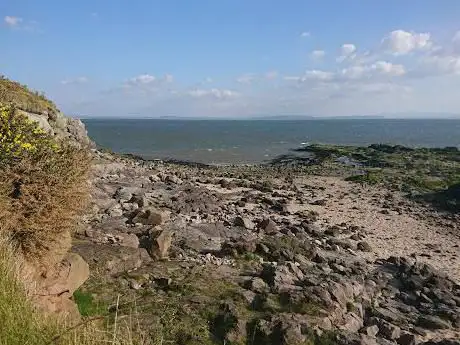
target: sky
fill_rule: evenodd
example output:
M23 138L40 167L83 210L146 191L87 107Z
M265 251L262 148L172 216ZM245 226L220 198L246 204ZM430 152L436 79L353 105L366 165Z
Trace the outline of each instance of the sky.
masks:
M41 0L1 0L0 5L0 42L3 48L0 57L0 73L44 92L67 114L82 117L149 117L172 116L209 117L240 117L284 115L336 116L387 114L392 113L402 116L418 113L442 114L447 113L460 114L460 1L456 0L323 0L319 1L299 0L162 0L83 0L75 1Z

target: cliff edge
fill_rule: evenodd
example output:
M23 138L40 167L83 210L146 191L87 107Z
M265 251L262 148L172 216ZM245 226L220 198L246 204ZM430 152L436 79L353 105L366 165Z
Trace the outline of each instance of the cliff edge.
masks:
M31 90L26 86L14 81L12 81L1 75L0 80L0 103L11 104L15 106L20 112L27 116L32 120L38 123L40 127L58 139L67 139L79 146L94 146L94 143L89 139L84 124L78 119L72 118L65 115L59 110L53 102L49 100L41 93Z

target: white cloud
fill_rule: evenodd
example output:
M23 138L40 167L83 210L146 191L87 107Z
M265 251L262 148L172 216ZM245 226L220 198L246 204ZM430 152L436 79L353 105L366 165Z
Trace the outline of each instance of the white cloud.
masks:
M10 27L16 27L22 23L23 21L23 19L19 17L11 16L5 16L4 18L4 22Z
M348 56L355 52L357 48L356 47L354 44L347 43L349 44L343 44L341 48L341 55L344 56Z
M269 80L273 80L277 78L279 74L278 71L270 71L265 74L265 78Z
M214 80L210 77L206 77L208 78L205 78L204 82L205 80L205 83L212 83L213 81Z
M424 50L428 49L432 47L431 34L429 33L422 33L410 32L402 30L394 30L382 40L383 47L396 55L403 55L408 54L414 51L420 50Z
M197 98L208 97L212 97L218 99L225 99L235 97L239 95L237 92L231 90L223 89L211 88L213 89L197 89L191 90L187 92L188 95Z
M249 84L254 81L255 77L255 75L251 73L252 74L245 74L237 78L236 81L241 84Z
M363 82L368 83L379 82L383 80L388 80L388 78L395 78L403 76L406 74L406 70L404 66L400 64L396 64L386 61L381 60L370 64L355 64L340 70L334 70L330 71L324 70L319 70L315 69L306 71L303 76L285 76L284 80L288 81L307 82L316 82L330 85L335 84L339 85L350 81L357 82Z
M371 69L374 70L378 71L383 74L390 76L400 76L405 75L406 71L403 65L399 64L395 64L385 61L377 61L375 64L371 65Z
M301 81L302 78L297 76L285 76L282 78L286 81Z
M343 77L347 79L360 79L364 76L368 69L362 66L354 66L347 68L341 70L343 71L340 72Z
M326 54L327 53L323 50L315 50L310 54L312 59L318 60L323 58Z
M346 43L341 46L341 55L335 60L340 63L345 61L346 60L353 60L357 57L356 52L357 49L355 45L350 43Z
M326 71L316 70L309 70L308 72L307 70L301 80L303 81L310 80L325 81L332 80L334 76L334 73Z
M395 64L385 61L377 61L376 63L369 65L358 65L343 69L340 74L347 79L359 80L360 79L366 79L370 80L379 76L398 77L404 75L406 72L404 66L399 64Z
M137 76L130 79L129 82L132 84L149 84L155 81L156 81L156 77L152 75L147 74L143 74L138 76Z
M124 85L126 87L140 86L144 86L157 85L163 83L173 83L174 81L174 77L170 74L166 74L162 77L157 77L153 75L149 74L141 74L126 81Z
M452 39L452 41L456 43L456 42L460 42L460 31L457 31L454 35Z
M174 81L174 77L170 74L166 74L164 77L164 81L168 83L172 83Z
M421 65L417 71L419 75L426 76L438 75L449 74L460 75L460 56L447 55L445 56L432 56L426 57L421 60Z
M309 32L305 32L307 31L303 32L299 35L303 38L306 38L311 36L311 33Z
M61 81L61 84L64 85L82 84L86 83L89 81L87 77L82 76L72 79L66 79Z

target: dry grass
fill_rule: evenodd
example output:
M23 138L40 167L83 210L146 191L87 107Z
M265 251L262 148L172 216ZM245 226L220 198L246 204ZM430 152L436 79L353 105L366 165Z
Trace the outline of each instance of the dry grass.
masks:
M0 229L2 234L8 237L26 258L46 262L46 258L59 252L65 253L68 248L61 248L65 243L69 233L75 226L79 213L84 209L87 195L87 177L90 160L87 152L64 144L58 152L50 151L24 157L13 164L2 169L2 179L0 183Z
M0 76L0 103L13 104L18 108L27 111L35 113L42 113L46 112L51 113L56 113L57 109L54 103L49 100L42 94L29 90L26 86L8 79L3 76Z
M67 142L56 142L53 138L24 116L16 112L14 107L0 105L0 173L2 177L0 181L0 235L8 239L23 256L36 267L46 270L61 261L63 257L70 247L71 233L77 223L77 217L85 209L88 193L88 176L90 165L90 155L86 149L76 147Z

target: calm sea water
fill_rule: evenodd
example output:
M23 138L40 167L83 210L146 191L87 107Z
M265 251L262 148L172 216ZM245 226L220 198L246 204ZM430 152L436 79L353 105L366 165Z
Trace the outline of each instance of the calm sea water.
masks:
M284 121L254 120L193 120L85 119L89 135L102 147L108 148L116 152L137 154L147 158L175 159L209 163L253 163L269 160L281 154L288 153L290 149L297 148L305 143L321 143L355 145L366 145L374 143L398 144L416 147L431 147L460 146L460 120L396 120L390 119L324 120Z

